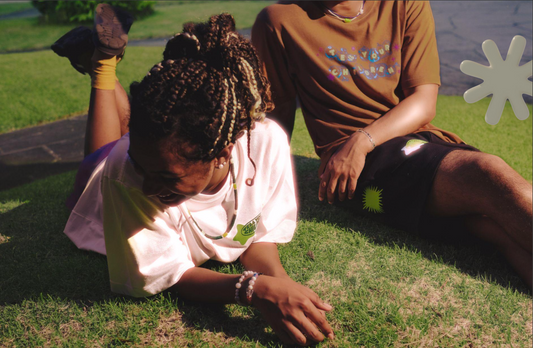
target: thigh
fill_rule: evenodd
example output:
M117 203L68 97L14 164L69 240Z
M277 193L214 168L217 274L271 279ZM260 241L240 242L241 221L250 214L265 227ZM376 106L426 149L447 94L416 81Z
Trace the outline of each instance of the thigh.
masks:
M453 216L473 214L480 214L491 215L513 206L520 205L521 196L530 196L531 186L513 169L500 158L496 156L480 152L454 151L444 158L436 174L428 199L428 213L435 216Z

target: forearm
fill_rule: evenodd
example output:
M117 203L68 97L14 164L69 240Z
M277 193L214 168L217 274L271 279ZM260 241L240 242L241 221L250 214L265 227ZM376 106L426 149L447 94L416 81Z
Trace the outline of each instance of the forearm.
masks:
M184 273L177 284L172 287L181 297L190 300L202 302L227 303L235 303L235 285L238 281L241 274L230 275L220 273L207 269L198 267L194 267ZM254 243L241 255L240 260L246 270L251 270L271 276L281 278L289 278L280 261L276 244L272 243Z
M438 85L423 85L413 89L410 91L406 91L407 97L381 117L365 128L365 129L372 137L377 146L395 137L402 136L413 132L430 122L435 117ZM359 136L364 135L358 132Z
M275 277L288 277L288 276L281 263L279 257L276 243L254 243L240 256L240 261L247 270L251 270Z
M185 272L180 279L178 283L173 286L170 290L177 291L180 297L189 300L201 302L221 303L226 304L231 303L235 303L235 285L238 281L241 274L223 274L207 269L198 267L194 267Z

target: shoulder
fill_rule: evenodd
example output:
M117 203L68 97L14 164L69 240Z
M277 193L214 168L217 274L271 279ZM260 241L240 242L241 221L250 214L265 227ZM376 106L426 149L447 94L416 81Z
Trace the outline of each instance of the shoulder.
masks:
M294 1L281 1L275 4L270 5L265 8L258 14L255 25L265 24L273 28L281 28L284 24L294 22L294 20L298 15L306 12L304 8L305 7L302 2Z
M290 155L290 147L288 141L288 137L284 130L273 120L266 118L263 122L255 122L255 126L250 133L250 154L252 158L261 160L269 163ZM246 154L247 142L247 137L245 133L238 141Z
M265 143L270 144L272 143L276 146L281 146L288 145L288 136L278 123L271 119L266 118L261 122L257 122L254 129L252 131L251 136L256 139L260 143Z
M129 133L127 133L120 139L108 155L104 169L103 175L108 178L130 187L142 187L142 179L135 171L129 157L128 151L130 142Z
M124 165L128 157L127 152L129 148L129 133L118 140L118 141L109 154L107 158L106 163L104 170L104 175L111 178L118 178L122 176L123 172Z
M405 9L407 20L421 16L424 17L432 17L432 12L431 7L429 1L406 1L402 4Z

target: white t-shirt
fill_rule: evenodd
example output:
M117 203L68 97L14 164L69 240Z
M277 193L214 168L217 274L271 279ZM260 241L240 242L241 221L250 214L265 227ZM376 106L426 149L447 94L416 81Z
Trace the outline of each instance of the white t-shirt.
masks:
M107 255L112 291L139 297L156 294L177 283L184 272L211 259L223 262L233 262L244 252L251 243L262 242L283 243L291 241L295 229L297 211L290 151L286 134L275 122L268 120L257 124L251 134L251 157L258 166L254 186L247 186L245 180L254 176L254 168L247 156L247 139L246 134L237 140L232 153L238 190L239 207L235 225L226 238L215 240L205 237L188 216L187 208L203 231L212 236L223 235L234 212L234 196L230 175L221 190L211 195L199 194L176 207L168 207L155 198L146 197L142 192L142 177L136 173L127 153L129 146L129 133L119 140L107 158L94 170L85 190L73 210L65 228L65 233L80 249L91 250Z

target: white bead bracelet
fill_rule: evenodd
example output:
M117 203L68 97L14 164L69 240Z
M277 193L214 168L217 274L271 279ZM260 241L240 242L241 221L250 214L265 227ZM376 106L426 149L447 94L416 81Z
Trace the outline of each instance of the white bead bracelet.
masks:
M235 285L235 299L238 304L244 306L251 305L252 296L254 291L254 286L257 279L260 274L256 272L252 271L244 271L239 280ZM248 304L241 302L239 292L245 279L249 278L250 276L251 278L248 284L248 288L247 288L245 293Z

